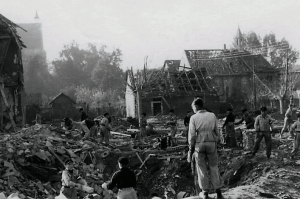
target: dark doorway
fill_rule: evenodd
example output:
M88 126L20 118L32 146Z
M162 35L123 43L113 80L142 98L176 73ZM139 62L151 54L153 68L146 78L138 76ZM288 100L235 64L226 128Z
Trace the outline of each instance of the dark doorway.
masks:
M161 114L162 112L162 103L160 102L152 102L153 106L153 115Z

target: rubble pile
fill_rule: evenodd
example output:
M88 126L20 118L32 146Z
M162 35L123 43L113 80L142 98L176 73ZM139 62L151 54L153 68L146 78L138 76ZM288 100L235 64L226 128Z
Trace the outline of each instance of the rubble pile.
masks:
M142 140L134 140L133 131L126 131L112 132L109 146L105 146L92 139L81 141L81 132L77 130L68 131L58 127L35 125L15 133L7 134L1 134L0 147L0 181L1 199L6 196L24 199L39 198L52 199L59 194L61 186L61 173L64 168L63 163L66 159L72 158L76 162L75 168L95 191L90 195L95 198L104 199L116 198L117 190L113 190L113 194L107 192L101 188L101 184L109 180L114 172L118 170L117 159L122 156L129 158L129 167L135 172L138 183L136 189L140 198L148 198L151 193L156 192L161 198L165 195L171 198L184 195L186 197L196 195L198 185L193 176L191 166L186 160L187 148L185 137L178 133L176 140L177 146L173 147L168 147L162 150L159 140L166 138L165 134L158 133ZM297 180L299 176L300 161L292 161L287 157L291 150L293 141L285 139L280 140L277 135L272 140L272 151L271 160L266 159L264 142L263 141L259 152L254 158L250 158L251 149L246 146L241 138L241 144L233 148L222 144L218 146L220 172L224 181L224 195L233 198L239 198L233 194L237 189L246 196L250 198L262 198L269 195L279 198L296 198L299 185ZM281 183L282 188L273 189L271 184L272 180ZM154 129L163 132L165 128L160 120L161 126ZM88 193L79 191L80 198L84 198ZM244 134L238 130L236 134ZM116 126L123 125L120 121ZM294 183L291 186L285 182ZM180 121L179 130L182 125ZM266 184L261 183L262 179Z

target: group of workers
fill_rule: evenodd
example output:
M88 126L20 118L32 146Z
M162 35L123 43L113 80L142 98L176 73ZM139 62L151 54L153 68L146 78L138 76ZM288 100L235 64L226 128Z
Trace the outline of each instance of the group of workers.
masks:
M188 130L188 137L189 150L187 160L189 163L195 160L199 186L202 191L200 195L205 199L209 198L208 194L211 188L215 189L217 194L217 199L223 199L221 188L223 185L218 166L218 161L217 146L221 139L218 126L218 120L214 113L204 110L204 104L201 98L197 98L192 103L192 107L194 114L189 111L184 121L184 123ZM242 110L243 115L240 121L236 122L233 114L232 109L228 109L228 115L222 128L226 128L226 132L231 133L234 129L234 125L240 124L245 121L247 129L255 128L256 134L256 142L251 154L251 158L255 156L259 149L260 143L264 137L266 145L266 152L267 158L271 158L271 133L274 128L272 119L267 113L267 107L261 107L259 116L254 120L246 109ZM102 189L110 190L115 187L119 188L118 199L136 199L137 195L134 189L136 185L136 180L134 172L127 167L129 160L124 157L120 157L118 163L120 170L115 173L109 183L102 183ZM83 184L87 183L71 171L73 167L71 161L66 161L66 169L62 175L62 193L68 193L64 190L75 187L79 183ZM294 146L291 155L292 159L296 155L300 141L300 113L297 114L298 120L292 125L290 119L292 109L292 105L290 105L286 115L284 128L279 135L282 135L286 127L291 125L291 131L296 131ZM173 110L170 110L168 124L171 130L171 137L175 136L177 129L176 117ZM147 124L146 115L144 112L142 115L140 126L141 137L145 136L145 129ZM109 121L107 115L101 122L102 126L105 127L104 132L109 131ZM92 137L93 127L88 127L87 118L80 123L87 126ZM73 196L66 198L76 199ZM159 198L156 195L152 197Z
M221 192L222 182L219 171L218 166L217 145L221 138L218 128L218 122L214 113L208 112L203 108L203 100L199 98L193 101L192 106L195 113L189 119L189 128L188 135L189 151L187 161L190 162L195 159L199 185L202 191L201 194L203 199L208 199L208 193L212 186L216 191L217 195L217 199L221 199L224 198ZM271 134L274 129L273 120L267 113L267 108L262 106L260 110L261 114L257 116L255 121L245 108L242 111L243 115L241 120L239 122L235 122L235 118L232 112L232 108L228 109L228 114L225 123L222 128L226 128L226 133L230 133L234 132L234 124L240 124L245 121L247 130L254 128L256 132L256 140L250 158L254 157L258 151L263 138L265 139L266 147L266 155L269 160L271 157L271 140L272 142ZM291 125L290 132L294 132L295 131L297 133L291 133L291 135L294 140L294 145L290 155L293 160L297 153L300 142L300 113L297 113L298 120L292 124L291 115L292 117L292 105L290 105L285 115L284 126L280 134L280 139L287 127Z
M74 124L78 124L79 125L82 132L83 140L86 140L92 138L97 139L98 137L101 144L104 140L105 145L109 145L109 142L110 132L112 129L110 124L111 120L109 113L105 113L103 118L100 120L96 120L98 119L93 120L89 119L87 114L84 112L83 108L80 108L81 117L81 121L79 122L74 121L68 117L64 118L64 125L67 130L71 130L72 129Z

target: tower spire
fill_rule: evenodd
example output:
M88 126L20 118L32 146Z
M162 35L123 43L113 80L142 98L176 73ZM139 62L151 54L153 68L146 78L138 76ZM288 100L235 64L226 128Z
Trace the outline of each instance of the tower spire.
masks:
M37 12L36 10L36 14L34 19L39 19L39 17Z
M240 29L239 25L238 28L236 36L236 43L238 51L241 51L242 49L243 36L240 30Z

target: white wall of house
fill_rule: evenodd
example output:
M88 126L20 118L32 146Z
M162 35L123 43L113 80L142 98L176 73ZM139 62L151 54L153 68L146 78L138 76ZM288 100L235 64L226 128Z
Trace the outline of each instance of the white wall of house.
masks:
M126 92L125 96L126 104L126 116L129 117L135 118L136 117L135 112L135 97L133 92L131 88L127 85L126 86ZM130 86L131 84L129 77L128 75L127 78L127 82Z

